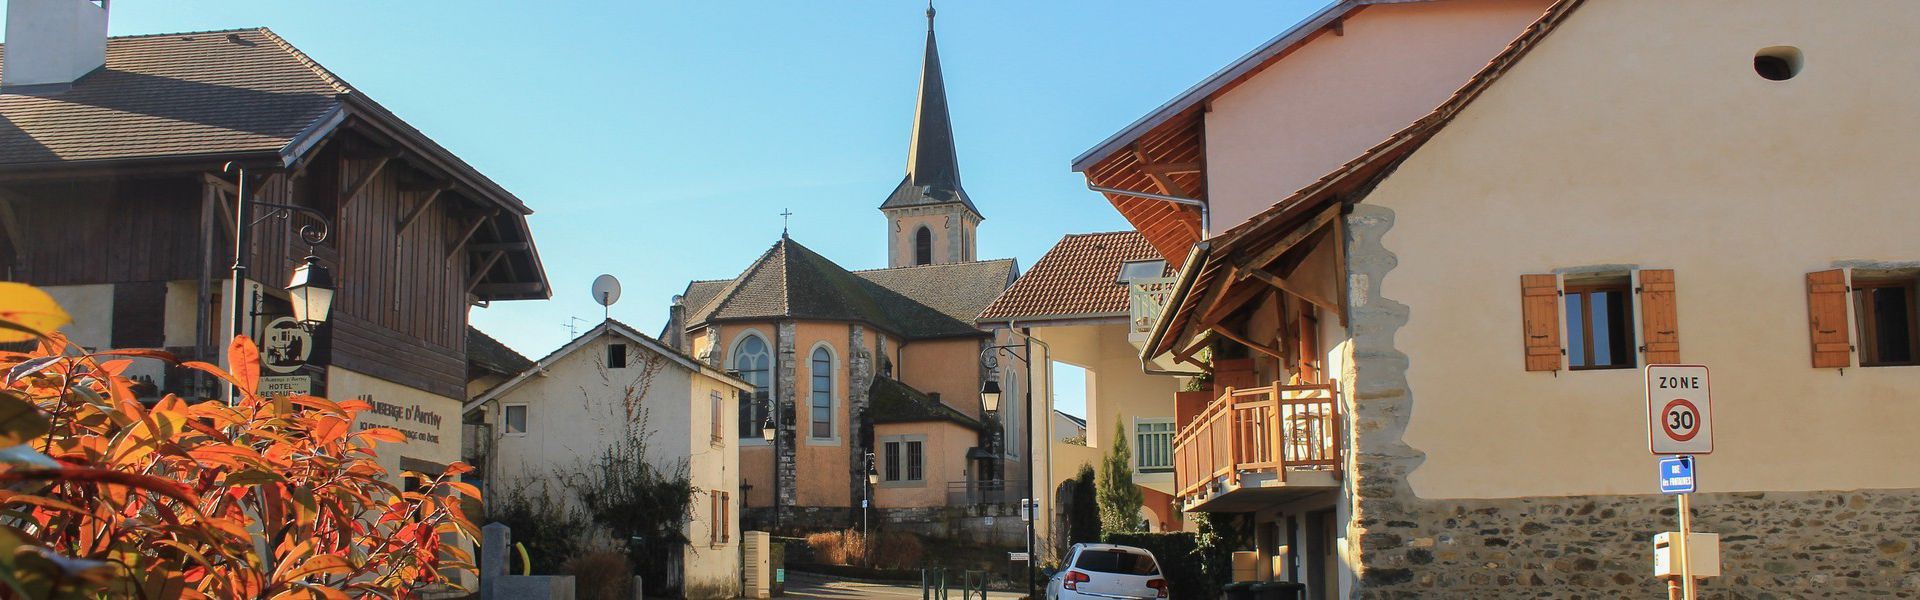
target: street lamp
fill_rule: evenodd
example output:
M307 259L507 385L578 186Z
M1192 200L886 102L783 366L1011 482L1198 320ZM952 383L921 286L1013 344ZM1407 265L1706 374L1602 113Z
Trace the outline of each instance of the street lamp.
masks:
M327 214L313 208L251 199L252 192L247 171L236 163L227 163L225 170L236 173L234 248L231 271L232 291L228 296L231 309L230 324L234 335L239 335L252 314L250 304L241 300L246 294L246 283L252 246L251 227L274 216L299 212L310 216L316 224L302 224L296 232L309 246L309 255L295 271L286 290L289 294L295 319L310 331L328 319L335 290L331 275L312 253L312 248L325 242L330 233L330 220ZM228 386L226 391L228 403L236 403L239 398L236 387ZM257 206L272 209L263 216L252 218L250 209Z
M290 297L294 319L310 332L328 320L335 289L330 273L326 267L320 264L316 256L308 255L300 266L295 269L287 288Z
M763 422L761 430L761 436L764 441L771 442L775 441L776 427L772 419L772 415L770 414Z
M991 375L998 366L997 355L1002 352L1018 360L1026 366L1027 384L1022 389L1024 396L1022 405L1028 412L1030 427L1033 417L1031 343L1038 343L1051 357L1050 348L1044 341L1020 332L1011 320L1006 325L1009 334L1020 335L1028 344L991 345L982 350L981 363ZM1037 503L1033 500L1037 458L1034 454L1033 435L1031 430L1026 432L1027 489L1022 500L1025 514L1027 557L1027 598L1034 598L1036 585L1035 575L1036 553L1034 533L1034 524L1037 517ZM989 376L981 387L982 408L988 412L999 412L1002 393L997 380ZM1026 348L1026 357L1013 350L1017 348Z
M1002 391L997 379L993 378L990 373L988 378L984 382L980 393L983 407L986 412L998 412Z
M879 475L875 467L875 456L873 452L866 452L865 457L867 470L866 477L867 485L863 490L865 494L862 506L862 538L866 540L868 533L868 509L871 503L873 488L879 482Z

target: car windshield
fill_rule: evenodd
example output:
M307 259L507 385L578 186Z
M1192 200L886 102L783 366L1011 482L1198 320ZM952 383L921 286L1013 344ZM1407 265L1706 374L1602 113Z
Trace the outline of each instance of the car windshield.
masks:
M1147 554L1118 549L1094 550L1090 549L1081 552L1074 564L1074 568L1089 572L1135 575L1157 575L1158 570L1153 557Z

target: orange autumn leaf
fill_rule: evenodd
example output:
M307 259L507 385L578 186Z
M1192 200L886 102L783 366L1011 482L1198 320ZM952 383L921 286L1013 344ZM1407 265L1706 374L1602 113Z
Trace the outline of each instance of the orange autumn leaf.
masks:
M11 282L0 282L0 342L20 342L46 336L71 321L71 317L45 292L26 284Z
M382 427L374 427L360 431L356 435L378 442L391 443L399 443L407 441L404 433L394 428Z
M240 387L249 396L255 395L260 374L260 356L257 347L249 337L244 335L236 335L230 344L228 351L230 371Z

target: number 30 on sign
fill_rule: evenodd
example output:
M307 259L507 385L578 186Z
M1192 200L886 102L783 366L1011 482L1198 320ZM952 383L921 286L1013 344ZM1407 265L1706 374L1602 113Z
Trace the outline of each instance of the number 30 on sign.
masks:
M1707 367L1699 365L1648 365L1646 371L1649 446L1652 454L1710 454L1713 448L1712 425L1709 396L1709 379Z

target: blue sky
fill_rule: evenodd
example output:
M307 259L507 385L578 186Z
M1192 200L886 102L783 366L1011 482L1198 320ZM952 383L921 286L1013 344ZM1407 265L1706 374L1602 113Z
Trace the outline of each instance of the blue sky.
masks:
M651 333L660 329L668 300L691 279L731 278L778 239L783 208L791 208L793 238L851 269L885 267L883 220L876 208L902 177L924 38L924 4L910 0L787 2L669 2L124 0L112 3L111 30L116 35L267 26L523 199L536 211L530 222L556 296L548 302L507 302L472 312L474 324L536 359L567 341L568 317L600 318L588 286L602 272L620 277L625 292L611 315ZM980 257L1016 257L1025 269L1064 234L1125 229L1127 224L1067 166L1073 157L1325 4L1325 0L1117 1L950 0L939 5L938 31L965 187L987 219L980 229Z

